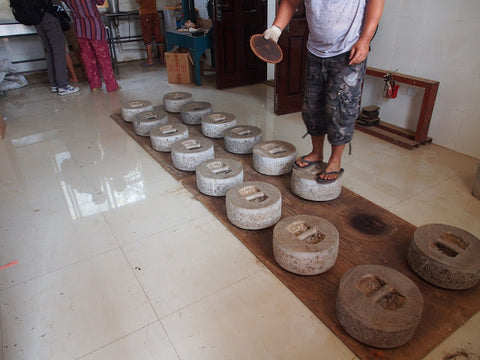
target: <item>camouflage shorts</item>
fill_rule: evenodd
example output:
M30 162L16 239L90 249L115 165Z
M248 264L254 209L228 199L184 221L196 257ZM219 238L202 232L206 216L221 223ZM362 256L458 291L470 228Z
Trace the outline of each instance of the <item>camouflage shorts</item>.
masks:
M332 145L340 145L349 143L353 135L355 122L359 114L362 84L366 69L366 61L356 65L348 65L349 52L330 58L320 58L308 52L305 76L305 87L303 99L302 114L303 120L307 128L308 133L315 136L327 134L328 140Z

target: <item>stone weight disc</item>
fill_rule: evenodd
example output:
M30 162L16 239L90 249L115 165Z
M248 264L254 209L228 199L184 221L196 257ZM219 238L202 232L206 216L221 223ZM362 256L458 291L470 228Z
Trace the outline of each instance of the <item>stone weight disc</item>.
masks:
M340 195L343 182L343 172L334 182L324 184L316 182L316 177L324 170L327 164L325 163L310 165L308 168L300 169L293 169L291 180L291 189L294 194L304 199L315 201L329 201L335 199Z
M337 293L336 306L336 312L339 322L350 335L357 340L368 345L380 348L393 348L406 344L413 336L422 316L423 308L423 298L417 286L408 278L396 270L384 266L374 265L360 265L349 270L342 276Z
M187 171L194 171L198 165L204 161L209 160L214 158L214 148L213 143L211 140L201 137L190 137L178 141L171 145L171 156L174 167L180 170Z
M193 102L186 104L182 105L180 109L181 118L184 123L190 125L197 125L201 124L202 118L205 115L212 114L212 107L210 103L206 102Z
M464 230L453 226L441 224L429 224L418 227L414 234L413 240L410 244L407 255L407 261L415 273L428 282L442 288L457 290L461 290L470 288L476 285L480 279L480 240L470 233Z
M236 125L237 121L236 116L232 114L223 112L217 112L205 115L201 118L201 126L203 135L207 137L214 138L223 138L225 130Z
M227 217L231 223L240 228L250 230L255 230L267 228L277 223L281 217L281 208L282 200L280 191L273 185L263 182L257 182L253 181L243 183L235 186L228 190L226 196L226 205Z
M249 154L253 152L253 147L262 141L262 132L260 128L254 126L244 125L229 128L224 131L224 144L225 150L232 153L239 154Z
M266 40L263 36L263 34L254 34L250 39L250 46L255 55L265 62L272 63L279 63L283 58L283 53L280 46L272 39Z
M301 275L314 275L322 273L328 270L334 265L337 258L339 243L339 234L336 228L328 221L320 217L308 215L297 215L282 219L275 225L273 233L273 248L274 258L281 267L291 272Z
M237 160L220 158L205 161L196 167L196 179L197 187L201 193L211 196L225 196L228 190L234 186L243 183L243 168L241 163Z
M133 119L133 127L134 131L137 135L144 136L149 136L150 130L160 125L164 125L169 121L168 115L163 109L159 107L155 107L153 111L149 111L140 113L135 115Z
M274 140L260 143L254 146L253 151L253 167L258 172L265 175L273 175L273 176L285 174L291 172L296 158L296 148L292 144L282 141Z
M150 137L153 149L160 152L170 152L172 144L178 141L189 137L189 132L187 126L177 121L169 120L167 124L158 126L150 130Z
M164 95L163 99L163 103L164 107L167 112L175 113L179 113L182 105L189 103L193 101L193 95L187 92L172 92Z
M121 112L123 120L129 122L133 121L134 116L142 112L153 111L154 109L151 101L141 100L132 100L134 101L129 101L121 106Z

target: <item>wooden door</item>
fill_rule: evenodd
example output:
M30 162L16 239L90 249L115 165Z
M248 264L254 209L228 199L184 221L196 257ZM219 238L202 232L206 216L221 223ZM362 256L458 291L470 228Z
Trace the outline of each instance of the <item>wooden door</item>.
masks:
M258 33L262 33L266 28L266 0L214 0L213 22L214 32L214 46L217 88L219 89L250 84L260 82L266 80L266 64L257 58L250 49L249 42L251 35Z
M308 29L303 1L301 3L294 16L287 27L283 32L278 42L283 52L283 58L282 62L276 65L275 78L275 104L274 109L276 114L285 114L300 111L302 106L302 100L304 84L306 53L306 43L308 36Z

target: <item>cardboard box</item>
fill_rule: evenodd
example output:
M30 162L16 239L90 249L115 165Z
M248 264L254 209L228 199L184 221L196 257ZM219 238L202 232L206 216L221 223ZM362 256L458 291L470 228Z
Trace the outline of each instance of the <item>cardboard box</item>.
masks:
M212 25L212 20L210 19L206 19L198 18L197 21L197 26L202 29L206 31L207 32L211 29Z
M192 58L188 49L178 48L165 53L168 78L169 83L185 84L193 82L193 62Z

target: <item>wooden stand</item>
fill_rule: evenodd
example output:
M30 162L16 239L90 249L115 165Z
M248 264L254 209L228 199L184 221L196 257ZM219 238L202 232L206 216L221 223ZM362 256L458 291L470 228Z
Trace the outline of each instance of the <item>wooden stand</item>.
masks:
M393 76L395 82L405 83L413 86L420 87L425 89L423 100L416 131L415 132L393 125L381 121L379 125L368 127L357 125L356 129L391 142L400 146L411 149L432 141L427 135L432 114L439 85L439 81L430 80L416 77L399 73L394 73ZM368 67L367 66L366 75L383 78L389 71Z

